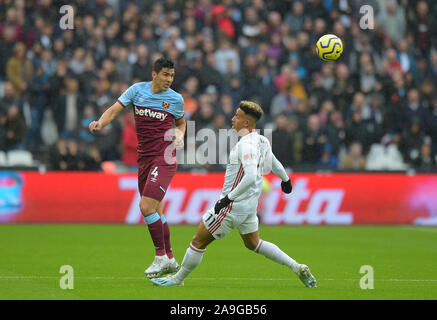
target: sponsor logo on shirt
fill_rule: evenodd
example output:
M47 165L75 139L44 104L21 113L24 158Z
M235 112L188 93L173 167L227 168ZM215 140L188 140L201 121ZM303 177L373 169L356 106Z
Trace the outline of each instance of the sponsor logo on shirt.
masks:
M162 121L165 120L168 115L168 114L150 109L146 108L137 108L135 105L135 114L142 116L144 116L157 119Z

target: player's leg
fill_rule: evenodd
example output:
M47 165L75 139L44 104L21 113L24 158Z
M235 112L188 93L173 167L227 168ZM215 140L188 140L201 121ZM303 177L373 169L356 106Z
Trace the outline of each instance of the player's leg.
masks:
M187 278L190 273L200 264L207 246L213 241L217 239L221 239L227 235L233 228L234 224L233 218L229 215L228 216L229 210L223 209L217 216L214 211L214 208L210 208L202 217L202 219L198 226L198 230L192 240L189 247L186 251L180 270L173 276L168 276L165 278L152 279L152 282L157 285L164 286L170 286L183 285L183 280Z
M169 184L176 171L176 165L169 165L160 157L149 157L144 159L144 164L139 171L139 187L141 191L142 197L140 204L140 208L147 224L154 244L156 253L155 260L149 268L145 272L149 278L158 277L168 272L170 267L170 259L166 256L164 229L162 219L159 211L161 202L164 197Z
M256 215L247 217L249 218L238 226L242 240L248 249L259 253L272 260L278 263L288 266L294 273L298 275L301 281L308 287L316 287L316 281L310 272L309 268L305 265L298 263L284 252L276 245L267 241L260 239L258 229L258 220Z
M155 247L155 252L156 256L162 256L166 254L164 238L163 233L163 227L161 217L158 212L159 201L148 197L142 196L140 202L140 210L148 227L153 243Z
M160 215L158 212L159 206L161 199L156 199L156 197L148 191L150 188L146 187L151 184L151 178L154 177L149 174L152 172L154 157L138 157L138 185L139 191L142 197L139 204L140 210L148 229L155 247L155 252L156 256L161 256L165 255L165 247L162 227L162 223Z
M296 274L298 270L298 264L295 260L290 257L285 253L276 245L267 241L260 239L258 230L251 233L245 234L241 234L241 236L245 245L248 249L256 252L261 254L270 259L276 262L287 266L291 268Z
M160 214L163 227L163 231L165 248L167 256L170 260L170 263L165 273L171 273L175 272L179 270L179 265L176 260L173 254L173 253L170 240L170 231L168 222L167 222L164 214L163 213L163 200L159 203L157 212Z
M185 253L180 269L174 277L176 281L180 282L187 278L190 273L201 263L206 248L211 242L215 240L211 234L206 228L203 222L204 221L200 221L197 231Z
M163 227L164 240L165 244L165 248L167 256L171 259L174 257L172 250L170 239L170 233L169 226L163 213L163 200L159 203L157 211L161 218L162 223Z
M209 244L216 239L213 236L206 228L202 220L199 224L198 229L190 244L190 245L187 249L180 268L176 274L172 276L168 276L164 278L159 278L151 279L152 283L156 285L163 286L179 286L183 285L183 282L188 276L201 262L205 251L208 244Z
M169 266L169 260L166 254L164 237L163 228L161 217L158 212L159 201L158 200L142 196L140 203L140 209L146 223L154 245L155 249L155 258L151 265L145 270L145 273L148 278L158 277L165 273Z

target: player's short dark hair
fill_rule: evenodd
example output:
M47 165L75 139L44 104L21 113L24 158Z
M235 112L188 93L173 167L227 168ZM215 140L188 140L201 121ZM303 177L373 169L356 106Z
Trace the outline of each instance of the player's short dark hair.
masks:
M245 114L250 116L255 119L256 122L261 118L264 113L261 107L257 103L250 101L241 101L239 105L239 107Z
M154 62L153 69L154 72L159 73L163 68L174 69L174 63L172 60L165 58L159 58Z

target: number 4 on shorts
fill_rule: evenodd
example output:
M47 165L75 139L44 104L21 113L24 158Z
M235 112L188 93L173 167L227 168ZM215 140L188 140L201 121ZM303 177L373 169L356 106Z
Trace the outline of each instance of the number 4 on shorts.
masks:
M158 169L157 171L158 167L159 166L156 166L151 173L151 175L153 175L155 179L157 178L158 174Z

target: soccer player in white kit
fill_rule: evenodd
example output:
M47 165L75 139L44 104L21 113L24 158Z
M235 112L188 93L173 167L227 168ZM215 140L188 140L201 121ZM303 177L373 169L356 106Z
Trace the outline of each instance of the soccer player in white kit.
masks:
M204 214L190 245L186 251L180 270L174 275L168 275L167 277L151 279L152 283L159 286L182 286L186 278L200 263L206 248L212 241L222 239L233 229L238 229L245 245L249 249L261 254L270 259L288 267L296 274L306 287L316 288L316 280L306 265L298 263L273 243L260 239L258 229L257 207L262 188L263 173L270 164L274 174L282 179L281 187L283 192L290 193L292 189L292 184L282 165L273 154L269 140L255 131L256 124L263 114L263 111L259 105L250 101L241 101L232 122L233 129L238 132L241 138L230 153L229 163L226 168L225 179L220 200Z

